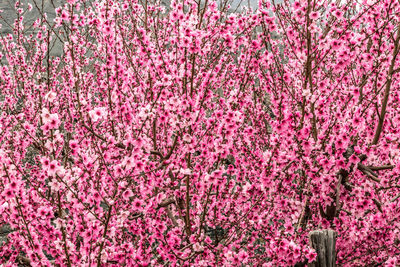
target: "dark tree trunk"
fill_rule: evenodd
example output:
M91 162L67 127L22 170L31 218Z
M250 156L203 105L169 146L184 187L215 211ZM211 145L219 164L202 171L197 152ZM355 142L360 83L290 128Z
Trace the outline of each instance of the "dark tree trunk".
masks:
M337 236L336 232L330 229L325 229L323 230L319 230L313 231L309 233L309 237L310 245L316 250L317 256L316 260L313 262L308 264L309 267L336 267L336 236Z

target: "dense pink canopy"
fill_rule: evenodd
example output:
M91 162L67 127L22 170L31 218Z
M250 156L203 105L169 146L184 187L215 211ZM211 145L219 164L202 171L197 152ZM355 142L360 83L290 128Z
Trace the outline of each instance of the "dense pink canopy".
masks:
M330 228L337 232L337 263L341 266L400 265L400 142L400 3L396 0L329 1L303 0L278 4L260 1L257 10L241 9L234 13L227 12L230 6L208 0L173 0L168 7L157 0L105 0L83 1L70 0L58 10L55 25L42 16L29 28L22 17L31 7L16 4L18 15L13 32L0 38L0 56L3 63L0 67L0 225L10 230L6 241L0 243L0 264L11 266L19 262L36 266L156 266L160 265L199 266L288 266L314 260L317 254L308 244L308 233L313 230ZM60 57L50 57L51 43L56 40L64 43L64 54Z

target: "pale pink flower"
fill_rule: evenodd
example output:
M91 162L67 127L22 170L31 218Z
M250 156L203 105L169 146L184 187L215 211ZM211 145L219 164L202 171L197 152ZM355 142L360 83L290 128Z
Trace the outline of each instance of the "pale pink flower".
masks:
M89 110L89 115L93 122L97 122L99 119L103 119L106 114L105 108L101 107L97 107L90 111Z
M45 100L46 98L49 102L53 102L56 97L57 96L55 92L51 91L47 93L45 97Z

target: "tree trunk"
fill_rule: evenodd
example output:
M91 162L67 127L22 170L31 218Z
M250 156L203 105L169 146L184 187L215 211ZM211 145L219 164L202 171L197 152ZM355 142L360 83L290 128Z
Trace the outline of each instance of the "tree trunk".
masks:
M336 267L336 239L337 233L330 229L325 229L323 230L316 230L309 233L309 237L310 245L316 250L317 256L314 262L308 264L309 267Z

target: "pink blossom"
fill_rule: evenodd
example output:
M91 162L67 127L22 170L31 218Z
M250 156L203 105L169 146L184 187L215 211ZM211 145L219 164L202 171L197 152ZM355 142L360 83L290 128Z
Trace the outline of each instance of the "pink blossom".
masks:
M54 176L57 172L57 171L59 168L58 162L55 160L54 160L50 162L47 168L47 172L49 176Z
M311 12L310 14L310 18L314 20L318 19L320 15L318 14L320 13L313 11L315 12Z
M103 118L106 114L105 108L104 108L99 107L94 109L90 111L89 110L89 114L90 118L94 121L92 122L97 122L98 120Z
M56 93L52 91L51 91L47 93L45 97L49 102L53 102L56 97Z

